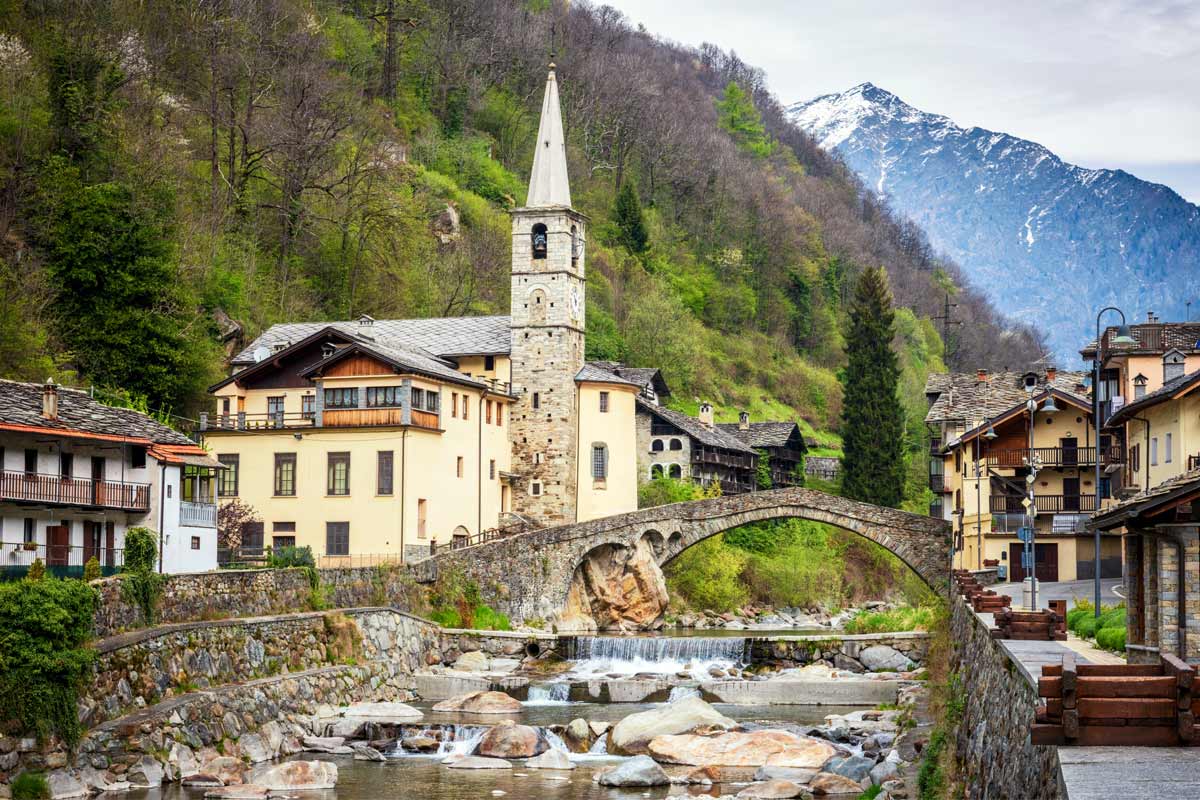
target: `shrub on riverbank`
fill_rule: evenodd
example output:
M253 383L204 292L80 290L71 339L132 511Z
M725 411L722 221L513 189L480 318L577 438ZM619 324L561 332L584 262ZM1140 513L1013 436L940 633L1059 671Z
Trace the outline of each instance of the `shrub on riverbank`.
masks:
M937 618L937 609L932 606L903 606L897 608L878 611L862 610L843 627L846 632L852 634L868 634L918 630L927 631L931 629Z
M441 570L429 596L430 619L444 627L498 630L511 630L509 618L482 602L479 586L475 581L468 577L463 569L457 566L448 566Z
M58 734L69 746L78 741L81 732L77 714L78 690L92 668L94 652L86 647L97 602L97 593L87 584L77 580L60 580L48 575L39 580L24 580L0 584L0 720L18 722L22 730L36 733L40 738Z

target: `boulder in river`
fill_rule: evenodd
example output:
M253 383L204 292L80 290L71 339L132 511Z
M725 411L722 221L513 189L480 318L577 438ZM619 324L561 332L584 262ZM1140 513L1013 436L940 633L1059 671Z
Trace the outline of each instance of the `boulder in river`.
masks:
M558 630L652 630L661 627L669 600L665 580L651 542L644 538L632 547L616 544L605 544L592 550L576 568L568 594L566 608L559 619Z
M500 758L529 758L544 752L548 746L536 728L515 723L509 720L505 720L487 731L480 742L476 751L480 756Z
M915 665L909 658L892 647L885 645L873 645L862 650L857 658L868 671L907 671L913 669Z
M764 765L755 772L754 777L755 781L768 781L776 779L787 780L799 784L807 784L817 774L818 770L794 767L785 767L773 765Z
M740 798L754 798L758 800L775 800L802 797L808 794L801 785L791 781L782 779L773 779L768 781L754 783L739 792L735 797Z
M850 755L850 756L833 758L823 767L826 772L844 776L852 780L860 782L867 777L875 763L875 759L867 757Z
M461 654L455 661L452 668L462 671L483 672L488 671L490 664L490 660L489 656L481 651L472 651Z
M338 778L338 769L336 764L330 761L317 761L294 760L276 764L264 765L254 770L249 777L247 783L262 787L273 792L308 791L335 788Z
M616 724L610 731L610 744L614 753L625 754L645 753L650 742L656 737L665 735L690 733L703 728L718 728L727 730L736 726L735 721L721 714L698 696L690 696L661 707L629 715Z
M826 772L821 772L813 778L808 787L814 795L849 795L856 796L863 790L860 783L844 776Z
M523 708L519 701L502 692L490 691L481 691L462 695L442 701L434 706L432 710L436 712L457 712L481 714L503 714L520 712Z
M644 755L639 755L628 759L616 766L597 774L596 781L603 786L626 787L646 787L668 785L671 780L662 767L649 757Z
M742 767L759 767L764 765L818 769L839 752L832 745L825 741L780 730L766 729L750 732L728 732L713 736L702 736L691 734L659 736L650 741L647 750L655 759L669 763Z
M345 717L354 718L366 718L375 721L407 721L420 720L424 714L418 709L404 703L396 702L371 702L369 703L358 703L343 707L340 710Z
M575 766L566 754L559 750L549 749L540 755L527 761L524 765L529 768L552 770L573 770Z

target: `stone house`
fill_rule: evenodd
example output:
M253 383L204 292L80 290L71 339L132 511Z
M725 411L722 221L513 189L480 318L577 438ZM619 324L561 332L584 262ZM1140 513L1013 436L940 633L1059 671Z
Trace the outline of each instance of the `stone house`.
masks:
M736 494L754 491L758 452L739 438L714 423L712 404L702 403L698 418L663 407L640 396L637 400L637 448L640 474L647 480L662 476L692 481L706 487L718 481L724 494Z
M0 577L22 576L36 558L55 574L81 577L85 564L94 556L105 573L117 572L123 564L124 536L129 527L144 526L158 533L161 572L197 572L217 567L215 475L220 466L205 450L180 433L137 411L104 405L85 392L60 386L0 380Z
M796 422L778 421L750 422L749 412L741 411L738 423L717 423L719 429L736 437L744 444L756 450L761 460L763 451L768 457L772 488L803 485L807 446L799 426Z
M1180 474L1124 500L1094 517L1088 525L1095 530L1123 532L1125 560L1124 584L1127 612L1126 654L1130 663L1158 663L1160 654L1170 654L1200 666L1200 468Z

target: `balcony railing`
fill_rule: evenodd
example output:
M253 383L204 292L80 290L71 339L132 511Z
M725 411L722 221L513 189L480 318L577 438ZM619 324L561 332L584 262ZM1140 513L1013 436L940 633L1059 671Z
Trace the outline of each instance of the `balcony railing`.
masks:
M1195 455L1189 455L1187 458L1187 471L1198 469L1200 469L1200 453Z
M142 512L148 511L150 496L148 484L113 481L99 481L83 478L65 478L61 475L34 473L12 470L0 471L0 500L111 509Z
M197 527L215 528L217 519L217 506L213 503L185 501L180 502L180 525L184 526Z
M288 412L251 414L247 413L211 415L201 411L199 431L252 431L282 429L309 428L316 427L316 412ZM399 407L365 407L361 408L327 408L322 411L321 425L325 427L350 427L395 426L403 424L403 410ZM438 413L413 408L410 414L411 426L436 429L440 427L440 417Z
M748 470L753 469L753 456L739 454L735 452L706 447L693 447L691 454L691 461L694 465L698 463L719 465Z
M929 484L931 491L937 493L945 492L945 483L944 474L931 474L929 477Z
M943 449L940 437L932 437L929 441L929 449L930 455L940 455Z
M34 561L40 559L50 572L59 577L81 578L86 564L93 556L100 563L102 576L113 575L123 567L123 550L115 548L51 544L2 542L0 546L0 580L13 580L24 576Z
M1095 496L1091 494L1085 495L1052 495L1040 494L1034 496L1034 503L1039 513L1070 513L1091 512L1096 509ZM995 514L1023 514L1025 510L1023 503L1025 495L995 495L990 497L990 511Z
M1031 454L1039 459L1042 466L1053 467L1068 467L1095 464L1097 447L1040 447L999 450L987 452L987 466L994 468L1019 468L1027 466ZM1125 462L1122 447L1114 445L1100 448L1100 453L1104 464L1117 464Z

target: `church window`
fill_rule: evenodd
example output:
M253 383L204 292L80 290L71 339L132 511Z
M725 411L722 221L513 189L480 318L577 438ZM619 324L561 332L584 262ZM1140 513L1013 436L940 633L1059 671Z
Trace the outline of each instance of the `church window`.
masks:
M546 226L542 223L538 223L533 226L531 233L532 255L534 259L545 259L547 256L548 244L548 234Z
M570 230L571 236L571 259L572 267L577 267L580 256L582 252L582 240L578 234L577 226L572 225Z

